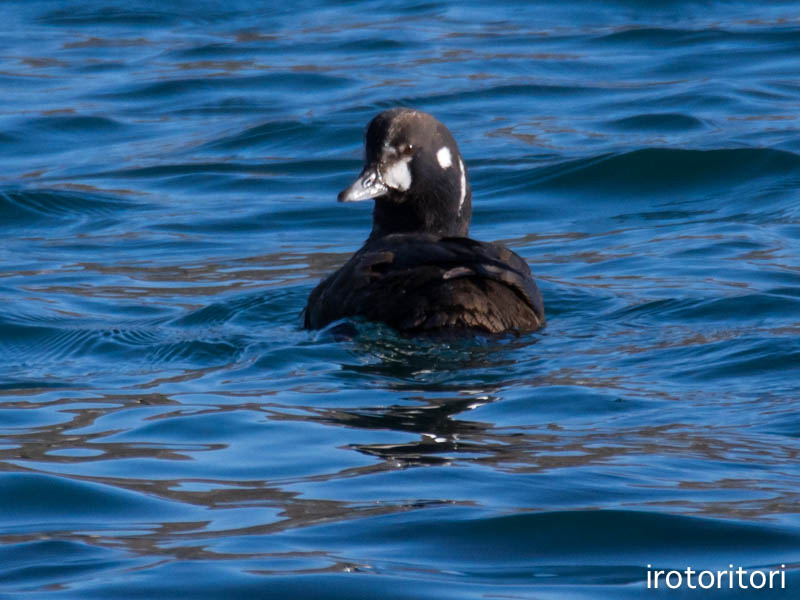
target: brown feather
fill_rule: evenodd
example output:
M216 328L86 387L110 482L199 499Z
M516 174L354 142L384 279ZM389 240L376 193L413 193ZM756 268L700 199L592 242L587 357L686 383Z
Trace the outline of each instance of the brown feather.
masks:
M401 331L418 332L446 329L473 329L496 333L512 330L529 332L544 325L544 312L541 295L524 260L503 245L479 242L468 238L440 237L429 234L392 234L367 243L342 267L319 284L311 293L305 313L305 327L319 328L341 318L359 316L370 320L383 322Z

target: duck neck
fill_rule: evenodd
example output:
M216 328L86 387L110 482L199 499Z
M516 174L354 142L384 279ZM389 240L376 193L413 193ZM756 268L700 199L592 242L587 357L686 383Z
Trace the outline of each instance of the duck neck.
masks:
M463 204L460 212L444 205L435 199L421 199L405 198L400 203L386 196L376 199L373 214L373 226L369 239L373 240L393 233L425 233L445 237L468 237L471 212L471 206L468 202Z

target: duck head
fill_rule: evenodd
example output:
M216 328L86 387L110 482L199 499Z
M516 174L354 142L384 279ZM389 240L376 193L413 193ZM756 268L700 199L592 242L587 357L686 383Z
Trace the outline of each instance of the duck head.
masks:
M464 163L456 143L450 131L430 114L406 108L395 108L382 112L372 119L366 131L364 167L357 179L337 196L340 202L353 202L375 198L371 239L394 233L428 233L444 236L467 236L471 214L471 192Z

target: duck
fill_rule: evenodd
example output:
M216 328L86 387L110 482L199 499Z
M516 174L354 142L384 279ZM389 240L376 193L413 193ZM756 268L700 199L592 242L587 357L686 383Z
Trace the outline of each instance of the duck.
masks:
M365 243L344 265L321 281L310 293L304 312L304 328L314 330L344 319L360 318L385 324L402 333L411 335L453 332L500 334L534 332L546 323L542 296L525 260L504 245L470 239L469 229L472 212L472 195L465 164L454 137L445 125L428 113L404 107L382 111L369 122L364 139L364 166L355 181L338 195L338 202L349 203L374 199L372 229Z

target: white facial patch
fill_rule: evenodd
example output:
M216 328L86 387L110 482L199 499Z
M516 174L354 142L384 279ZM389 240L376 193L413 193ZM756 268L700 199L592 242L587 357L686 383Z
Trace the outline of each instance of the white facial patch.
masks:
M460 199L458 207L458 213L460 216L466 195L466 178L464 166L462 161L459 157L460 181ZM449 151L448 154L449 157Z
M452 158L451 153L448 147L444 146L438 150L436 156L441 168L445 169L449 168L452 164Z
M412 157L406 157L395 162L388 166L383 173L383 182L389 187L401 191L407 191L411 186L412 179L408 164Z

